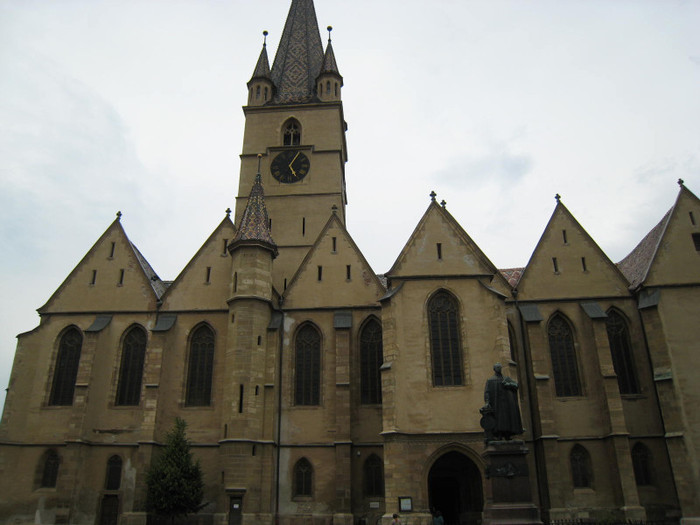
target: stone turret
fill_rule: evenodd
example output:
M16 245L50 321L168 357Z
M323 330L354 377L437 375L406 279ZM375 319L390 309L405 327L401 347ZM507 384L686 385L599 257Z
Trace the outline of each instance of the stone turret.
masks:
M263 31L264 39L263 47L259 56L253 75L247 84L249 92L248 100L248 104L252 106L260 106L265 104L272 99L274 92L274 85L271 78L271 74L266 47L266 38L269 32Z
M332 26L328 26L329 38L320 72L317 81L317 94L322 102L341 101L341 89L343 85L343 77L340 75L334 54L331 39Z

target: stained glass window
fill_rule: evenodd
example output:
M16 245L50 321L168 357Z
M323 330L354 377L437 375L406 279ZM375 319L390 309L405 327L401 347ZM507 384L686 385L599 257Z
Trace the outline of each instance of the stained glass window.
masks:
M207 406L211 404L212 377L213 371L214 345L215 340L213 331L207 325L203 325L196 329L191 337L186 398L186 406Z
M311 463L306 458L302 458L294 465L294 475L293 492L294 496L305 496L309 497L313 495L313 469Z
M609 343L614 369L618 379L619 390L621 394L636 394L640 392L639 386L632 356L632 351L628 327L622 315L614 310L607 311L606 325Z
M363 327L360 336L361 372L361 404L381 404L382 400L380 369L383 362L382 331L380 323L375 319L370 319Z
M321 339L318 330L310 324L306 324L297 332L295 343L295 405L318 405L320 401L320 373L321 351Z
M440 291L431 298L428 304L429 332L432 358L432 365L433 385L438 386L451 386L463 384L463 377L459 328L459 307L456 299L448 292Z
M581 387L572 331L568 323L560 314L556 314L551 320L548 327L549 344L556 392L557 397L581 396Z
M82 334L77 328L71 327L62 336L59 345L54 374L51 393L49 401L49 405L68 406L72 405L75 386L80 358L82 342Z
M140 401L142 380L147 338L146 333L141 327L132 327L124 337L120 370L116 401L116 405L129 406L134 406L138 405Z
M384 495L383 472L383 467L381 459L376 454L371 454L364 463L364 486L366 496L377 497L381 497Z

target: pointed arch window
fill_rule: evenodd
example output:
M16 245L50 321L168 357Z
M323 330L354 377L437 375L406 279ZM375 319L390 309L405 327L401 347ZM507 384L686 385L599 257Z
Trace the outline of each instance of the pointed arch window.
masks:
M313 468L310 462L306 458L302 458L297 461L294 467L293 494L296 497L309 497L313 496Z
M76 328L71 326L62 336L60 340L49 402L49 405L60 406L70 406L73 402L74 390L77 377L82 345L82 333Z
M284 128L283 137L283 145L288 146L301 145L301 127L299 123L295 120L291 118L286 124Z
M593 478L590 455L586 449L582 446L577 444L572 449L570 455L570 460L573 484L574 488L587 488L592 487Z
M141 327L134 326L129 330L124 338L117 393L115 404L119 406L138 406L140 401L143 371L146 348L147 336L145 331Z
M55 488L57 484L57 479L60 462L60 458L55 450L48 450L43 456L42 472L40 486L42 488Z
M298 331L295 342L295 404L308 406L319 405L320 401L320 382L321 340L320 334L314 326L306 324Z
M551 320L548 327L548 336L556 393L557 397L572 397L581 395L581 388L572 330L569 324L561 314L556 314Z
M381 325L376 319L372 318L363 326L360 336L361 372L361 404L381 404L382 400L380 369L383 362L382 331Z
M640 486L652 485L652 470L651 466L652 462L651 453L649 449L642 443L636 443L632 450L632 461L636 484Z
M191 338L190 343L189 361L186 396L186 406L209 406L211 402L212 379L213 369L214 348L215 340L213 331L206 325L202 325L195 330Z
M640 390L632 355L632 349L628 326L624 318L620 313L613 309L607 312L606 326L609 343L614 369L617 376L619 389L621 394L639 394Z
M364 487L365 495L371 497L384 497L383 471L383 467L381 459L375 454L371 454L364 463Z
M515 335L515 331L510 321L507 322L509 341L510 357L512 362L517 362L517 339Z
M454 386L463 384L463 376L459 327L460 312L458 302L452 295L445 291L439 291L428 302L429 333L432 358L432 373L434 386Z
M119 456L115 455L109 458L107 465L105 483L105 490L119 490L121 481L122 467L122 460Z

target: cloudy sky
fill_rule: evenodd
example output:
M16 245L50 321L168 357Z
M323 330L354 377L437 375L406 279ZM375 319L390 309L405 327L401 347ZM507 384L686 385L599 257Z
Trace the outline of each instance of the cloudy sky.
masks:
M343 95L348 131L348 229L378 274L389 269L427 206L432 189L496 265L502 268L525 265L554 207L556 193L615 263L625 256L673 203L679 178L700 195L700 2L691 0L478 0L315 0L320 28L332 25L334 49L345 84ZM266 31L272 60L289 6L290 0L0 0L0 241L0 388L7 386L17 334L38 325L35 309L42 305L121 210L123 227L162 278L173 280L234 203L238 177L247 82L253 70Z

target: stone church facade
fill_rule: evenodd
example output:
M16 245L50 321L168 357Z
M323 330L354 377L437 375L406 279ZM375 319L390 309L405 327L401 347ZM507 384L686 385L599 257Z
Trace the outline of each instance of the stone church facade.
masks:
M145 472L177 416L186 420L194 454L204 468L205 506L195 518L201 524L231 525L388 523L396 511L411 525L430 524L430 508L442 510L448 524L477 524L489 499L479 409L483 404L483 386L495 362L504 363L504 374L517 379L534 500L546 520L577 518L700 521L700 391L694 366L700 355L700 200L681 182L676 201L654 229L617 265L607 257L559 198L541 238L525 268L498 270L435 196L389 272L376 276L346 229L345 163L347 159L341 77L330 40L323 48L312 0L293 0L272 68L264 45L250 81L238 195L233 218L229 211L174 281L162 281L127 236L118 216L40 310L41 324L20 336L0 428L0 524L145 524Z

